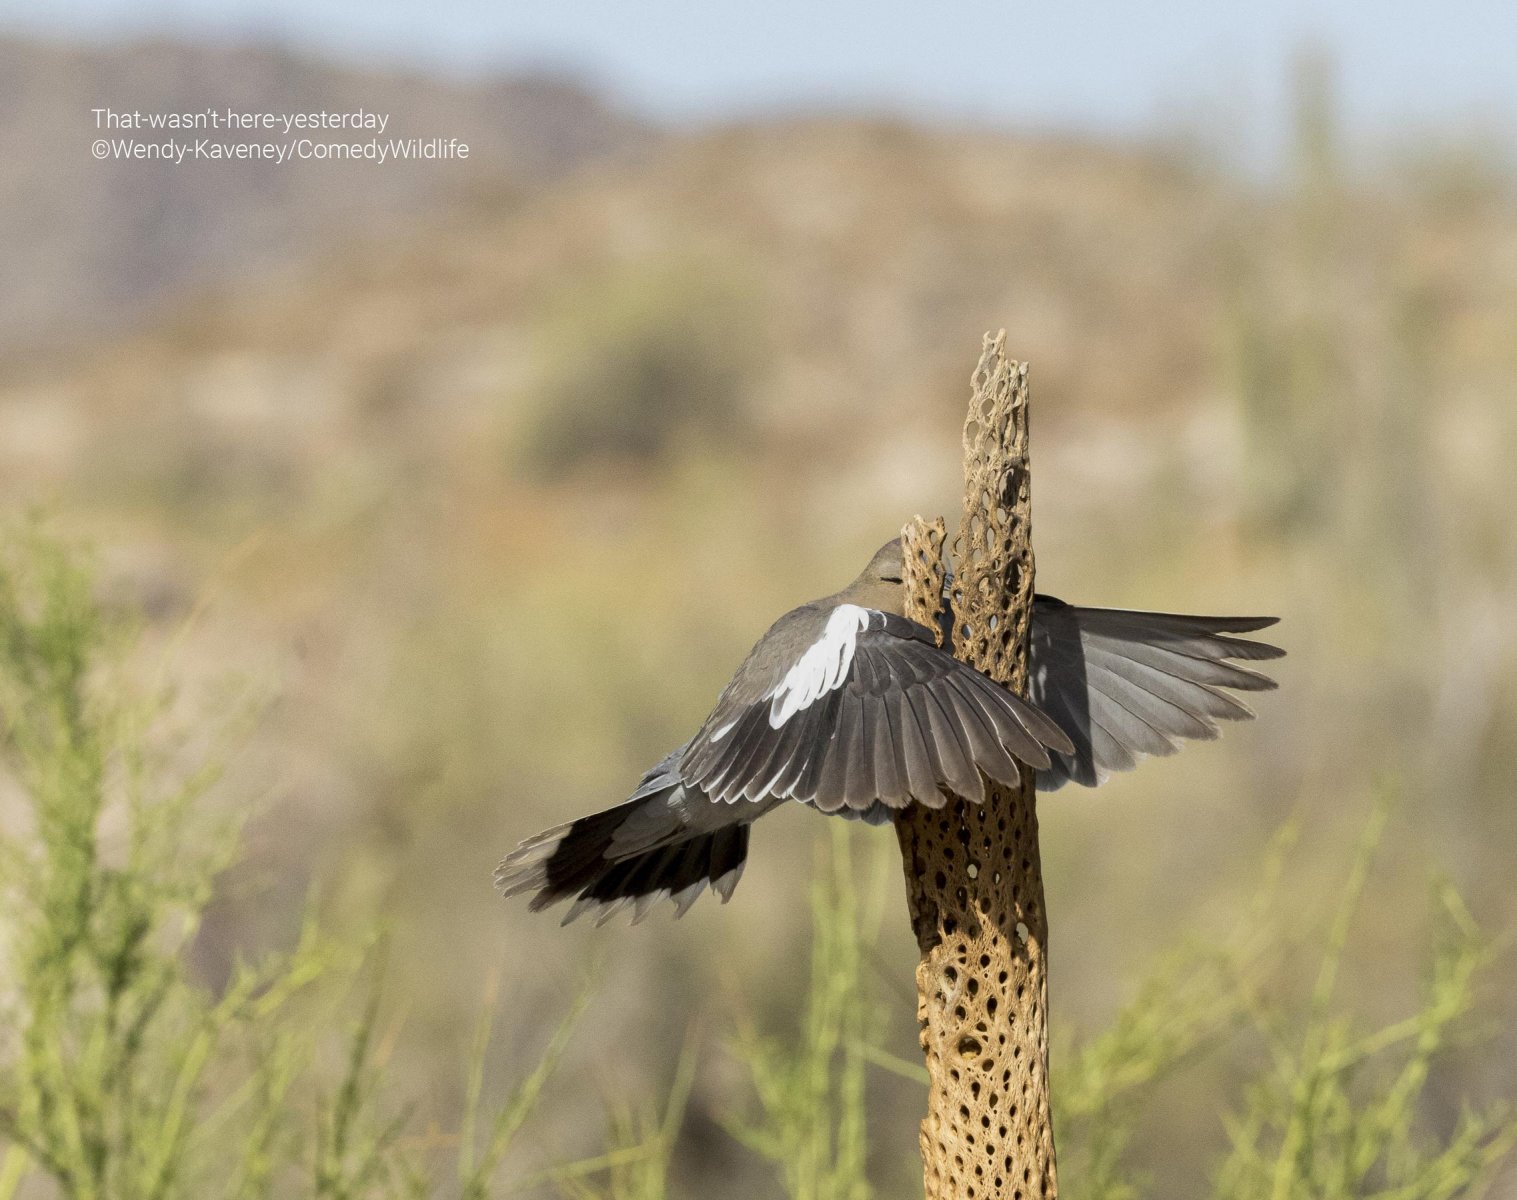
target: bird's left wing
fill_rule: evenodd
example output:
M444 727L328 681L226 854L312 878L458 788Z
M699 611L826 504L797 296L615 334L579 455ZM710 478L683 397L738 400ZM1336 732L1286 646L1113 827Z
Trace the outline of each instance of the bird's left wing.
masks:
M1076 607L1040 594L1034 601L1031 629L1029 698L1065 730L1075 745L1071 753L1054 753L1050 766L1037 774L1039 790L1052 790L1070 781L1094 787L1114 771L1130 769L1142 756L1173 754L1180 739L1215 739L1219 720L1249 719L1254 713L1229 691L1263 691L1277 686L1271 678L1229 660L1257 661L1278 658L1285 652L1272 645L1234 636L1272 626L1276 618L1196 616Z
M936 808L945 802L944 789L977 801L982 796L981 772L1002 783L1015 784L1019 762L1039 769L1049 766L1049 750L1073 751L1073 744L1053 722L1022 700L936 646L932 632L904 618L844 603L823 614L799 615L795 626L811 639L797 641L778 626L769 653L755 653L761 664L740 671L684 754L680 767L682 778L717 802L757 801L774 797L798 800L826 812L870 811L877 802L896 809L914 800ZM789 647L783 656L772 652L779 643Z

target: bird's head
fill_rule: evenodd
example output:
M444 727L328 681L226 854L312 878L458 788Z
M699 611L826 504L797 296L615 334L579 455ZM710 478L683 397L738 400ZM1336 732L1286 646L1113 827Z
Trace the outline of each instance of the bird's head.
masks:
M882 546L873 556L863 571L839 597L848 602L896 615L904 615L905 595L903 586L904 570L904 558L901 540L896 538Z

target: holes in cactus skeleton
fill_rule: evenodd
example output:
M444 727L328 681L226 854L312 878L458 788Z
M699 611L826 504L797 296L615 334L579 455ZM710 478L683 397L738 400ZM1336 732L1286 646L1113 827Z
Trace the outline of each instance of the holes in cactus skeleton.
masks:
M959 1021L941 1058L929 1051L933 1068L949 1089L938 1119L937 1154L928 1174L956 1194L980 1200L1015 1195L1015 1200L1046 1200L1049 1188L1045 1155L1038 1154L1033 1095L1041 1078L1032 1027L1017 1024L1027 1019L1041 1020L1039 959L1030 957L1034 930L1041 934L1034 825L1019 789L998 789L988 784L983 807L951 801L945 809L922 813L917 844L920 888L936 887L938 940L932 956L939 989L933 1001L933 1021ZM996 572L995 592L1006 573L1026 592L1030 592L1029 559L1011 543L1022 536L1008 507L1026 488L1025 470L1005 487L989 488L999 509L992 508L971 525L973 540L962 558L961 595L954 605L954 627L977 656L974 667L1005 677L1016 640L1025 633L1025 619L1016 619L1001 597L986 591L985 572ZM1008 399L998 392L982 405L988 414L1001 413ZM1023 951L1016 937L1019 917L1023 919ZM1026 1041L1028 1063L1023 1066L1019 1038ZM1032 1180L1041 1172L1045 1182L1041 1192Z

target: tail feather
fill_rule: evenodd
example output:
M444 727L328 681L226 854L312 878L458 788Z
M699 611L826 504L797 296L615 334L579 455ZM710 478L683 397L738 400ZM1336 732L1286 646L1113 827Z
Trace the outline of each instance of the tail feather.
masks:
M749 824L738 822L715 831L680 837L681 829L649 846L639 837L636 850L628 853L616 835L628 821L646 817L647 806L660 800L658 796L643 796L602 812L547 831L524 842L502 861L495 874L496 886L507 896L533 892L529 908L535 912L564 900L574 899L563 924L589 912L601 925L630 903L634 906L634 924L643 919L657 901L668 896L681 917L707 886L728 901L746 863Z

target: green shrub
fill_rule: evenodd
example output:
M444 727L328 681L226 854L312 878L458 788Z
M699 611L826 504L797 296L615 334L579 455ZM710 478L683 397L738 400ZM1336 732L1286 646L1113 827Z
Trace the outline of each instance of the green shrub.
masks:
M300 1138L288 1107L312 1050L291 1010L310 1002L317 982L352 970L351 956L307 926L294 950L236 966L218 993L192 978L187 957L218 875L236 856L237 824L205 801L225 758L224 739L197 753L197 730L174 737L163 720L168 694L140 694L121 665L128 639L104 620L92 599L89 576L68 552L32 528L9 537L0 556L0 752L6 784L6 825L0 840L0 932L0 1136L9 1142L7 1177L13 1190L25 1177L49 1178L62 1194L84 1200L276 1195ZM319 1195L353 1195L346 1172L368 1173L347 1156L362 1104L347 1095L331 1111L336 1138L318 1167Z
M1418 1200L1482 1195L1494 1167L1517 1141L1517 1124L1506 1106L1465 1113L1452 1133L1441 1133L1430 1119L1427 1086L1433 1061L1475 1017L1474 985L1491 949L1452 890L1439 888L1436 939L1420 1010L1389 1025L1368 1029L1335 1003L1338 976L1386 816L1383 803L1369 819L1320 952L1310 993L1302 1002L1263 1002L1265 991L1289 993L1289 979L1281 980L1282 939L1269 914L1302 909L1285 903L1278 877L1290 840L1282 839L1267 885L1224 944L1190 943L1166 956L1109 1029L1079 1044L1053 1074L1062 1172L1079 1196L1120 1200L1150 1194L1126 1158L1149 1087L1204 1055L1229 1054L1251 1067L1241 1094L1220 1103L1232 1149L1216 1167L1211 1193L1220 1200L1284 1200L1288 1198Z
M166 688L144 694L123 662L132 639L103 619L77 557L31 528L0 541L0 1199L56 1194L76 1200L202 1200L305 1196L327 1200L360 1200L449 1195L485 1200L512 1140L535 1107L584 1001L573 1004L541 1061L487 1118L480 1113L489 1006L468 1072L465 1118L455 1170L423 1170L406 1141L409 1108L384 1089L377 982L357 1018L345 1023L346 998L359 978L366 947L342 947L308 919L294 949L239 963L218 989L196 978L189 954L219 875L238 855L238 826L210 797L237 722L209 739L203 728L173 731ZM324 1049L335 1039L347 1043L339 1069L323 1070Z
M1241 1062L1249 1069L1237 1095L1217 1098L1232 1148L1193 1191L1226 1200L1442 1200L1485 1195L1494 1169L1517 1143L1517 1121L1509 1105L1465 1110L1450 1131L1433 1119L1428 1085L1433 1064L1477 1019L1474 986L1492 951L1451 888L1437 889L1437 936L1419 1010L1385 1026L1365 1028L1335 1002L1337 978L1387 812L1383 804L1372 813L1321 948L1311 992L1301 1003L1261 1001L1266 990L1289 994L1283 936L1270 914L1302 908L1282 901L1292 834L1282 833L1258 896L1217 945L1190 938L1166 953L1108 1027L1056 1054L1052 1074L1062 1190L1083 1200L1135 1200L1157 1193L1132 1163L1138 1125L1158 1083L1209 1058ZM813 960L809 998L798 1029L762 1038L742 1020L736 1044L759 1098L758 1115L733 1117L728 1126L745 1144L780 1165L785 1194L795 1200L874 1195L864 1172L868 1103L880 1083L865 1080L868 1065L925 1085L925 1069L886 1050L865 964L867 944L843 830L835 830L832 855L814 890Z
M726 1127L741 1143L774 1163L791 1200L867 1200L873 1194L866 1176L867 1138L866 1076L870 1059L888 1058L878 1044L879 1002L870 995L865 974L866 932L849 853L850 830L841 821L833 823L830 851L822 861L812 888L813 939L809 990L799 1029L778 1037L761 1035L742 1008L732 1047L749 1072L758 1103L756 1115L734 1110L726 1119Z

